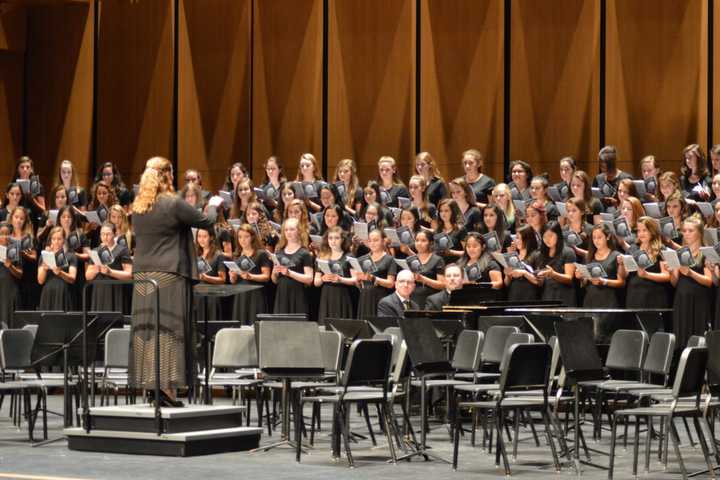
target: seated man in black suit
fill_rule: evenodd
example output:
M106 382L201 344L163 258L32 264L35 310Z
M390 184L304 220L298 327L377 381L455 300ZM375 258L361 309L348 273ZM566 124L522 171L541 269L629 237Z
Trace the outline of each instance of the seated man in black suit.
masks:
M395 287L395 292L381 299L378 304L377 313L377 317L390 317L403 318L405 310L415 310L419 309L419 305L411 300L410 297L415 287L415 282L413 273L409 270L403 270L396 276Z
M463 270L456 264L450 264L445 267L445 289L428 297L426 301L426 309L440 311L444 306L449 304L451 291L461 289L463 285Z

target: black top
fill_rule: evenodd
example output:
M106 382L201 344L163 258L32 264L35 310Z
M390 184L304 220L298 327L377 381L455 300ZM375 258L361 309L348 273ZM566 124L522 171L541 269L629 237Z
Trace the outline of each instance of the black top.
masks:
M391 207L398 207L398 197L410 198L410 194L407 188L403 185L399 184L394 184L391 188L387 189L381 186L380 189L380 203L386 206Z
M433 177L430 181L426 189L426 194L429 202L436 206L443 198L447 197L447 187L444 181L437 177Z
M476 201L482 203L488 203L488 198L496 184L494 179L484 174L482 174L475 182L469 183L474 193L475 193Z
M464 225L467 231L476 231L479 225L483 224L483 215L478 208L474 206L471 206L463 213Z
M197 279L197 267L195 250L191 231L191 227L208 230L213 228L216 215L215 208L209 207L207 217L185 201L173 195L164 195L158 197L152 209L143 214L133 213L133 223L135 232L136 246L134 260L134 272L171 272L192 279Z
M284 266L288 267L289 269L298 273L304 273L304 267L308 267L312 268L314 264L313 256L308 250L301 246L298 250L291 254L286 253L284 249L277 252L278 261Z

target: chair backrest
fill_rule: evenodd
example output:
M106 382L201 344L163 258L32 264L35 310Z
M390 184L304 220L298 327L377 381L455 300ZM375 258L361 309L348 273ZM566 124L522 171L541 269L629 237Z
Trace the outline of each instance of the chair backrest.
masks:
M404 338L401 328L399 326L396 326L392 327L387 327L382 333L394 335L397 339L401 341L405 339Z
M34 339L36 335L38 330L38 325L36 324L27 324L22 327L23 331L24 330L30 331L32 333L33 337Z
M674 399L694 395L698 401L705 379L705 375L708 359L708 349L704 347L687 347L683 351L680 357L673 386L672 393Z
M25 369L32 366L32 362L31 358L34 340L32 333L30 331L22 329L8 329L0 331L0 366L2 370L11 369Z
M484 336L483 332L475 330L463 330L458 336L452 361L452 365L456 370L469 372L476 371L479 367L481 359L481 352Z
M693 335L688 338L688 339L686 347L705 347L706 345L706 341L705 337L698 335Z
M642 367L643 361L648 343L648 337L647 333L641 330L632 330L620 329L615 332L612 337L605 366L610 369L632 371L640 371Z
M551 361L551 367L550 374L551 378L559 374L562 367L559 342L556 335L552 335L547 342L552 350L553 354Z
M129 361L130 329L118 328L116 329L111 329L106 333L105 338L104 366L107 368L128 368Z
M218 331L215 337L215 341L212 362L213 368L241 368L258 367L258 362L257 348L255 340L255 332L253 329L231 328L223 328Z
M500 363L499 370L501 373L505 370L509 356L510 351L512 346L519 344L525 344L534 342L534 335L527 333L511 333L507 338L503 351L504 353Z
M359 339L354 341L349 350L347 363L343 378L343 385L345 388L355 385L382 384L386 388L389 374L392 355L392 346L390 341L386 340L363 339Z
M717 395L720 391L720 330L714 330L707 333L706 338L708 354L707 373L707 382L711 392L713 395Z
M393 363L390 379L393 385L399 385L402 381L405 378L409 375L411 370L407 366L408 362L407 347L405 341L398 342L397 348L393 347L394 352L397 351L397 357L394 364Z
M552 353L551 347L544 343L529 343L525 344L517 343L509 347L506 367L502 372L499 384L501 392L514 389L531 388L541 388L546 391L548 382Z
M507 339L509 335L520 332L519 328L514 326L500 325L493 325L486 332L481 355L481 360L483 364L500 364L504 355Z
M671 333L661 332L656 332L651 337L646 357L643 366L643 371L646 373L661 375L668 375L670 370L673 354L675 347L675 335Z
M342 350L343 341L342 336L338 331L320 331L320 339L323 352L323 363L326 372L337 372L340 368L340 361Z

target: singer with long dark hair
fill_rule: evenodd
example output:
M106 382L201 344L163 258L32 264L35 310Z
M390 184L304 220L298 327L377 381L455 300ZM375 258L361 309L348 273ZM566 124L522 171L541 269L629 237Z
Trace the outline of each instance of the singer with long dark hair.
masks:
M155 384L155 290L147 283L141 283L136 280L154 279L159 285L160 307L160 375L161 399L155 399L164 405L181 406L176 400L176 389L194 384L195 355L194 326L192 322L192 281L197 278L196 254L190 228L212 229L216 214L214 206L220 203L212 197L206 216L174 194L172 164L165 158L155 157L148 160L140 181L139 192L132 208L136 242L133 273L136 281L133 294L131 342L129 364L129 383L136 388L153 389Z

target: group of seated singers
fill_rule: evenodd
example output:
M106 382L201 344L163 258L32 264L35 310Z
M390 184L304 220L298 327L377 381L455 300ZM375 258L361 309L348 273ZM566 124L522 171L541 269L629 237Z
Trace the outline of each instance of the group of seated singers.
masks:
M472 282L495 290L498 298L512 301L555 300L565 305L598 308L673 308L678 344L710 327L720 311L720 297L715 298L720 280L718 233L720 217L720 145L713 148L708 159L699 144L685 147L678 170L661 172L653 155L643 158L637 167L642 176L635 178L618 168L618 151L609 145L598 152L600 171L595 177L579 169L571 156L559 160L559 183L550 184L546 175L534 175L530 165L518 159L510 164L510 182L500 184L483 172L483 155L475 149L466 150L460 159L464 174L446 182L429 152L415 156L413 174L405 185L393 157L380 157L376 177L361 185L352 159L340 160L331 179L323 179L313 154L301 155L295 175L287 175L279 158L271 157L264 162L265 176L256 184L242 163L232 164L218 193L224 200L213 229L194 231L200 283L239 284L254 286L231 298L196 301L197 318L236 319L251 325L260 313L305 313L322 323L327 318L361 318L400 313L407 309L440 309L449 302L450 292ZM29 157L19 158L13 180L3 191L0 221L0 300L5 319L16 309L80 310L82 286L100 279L131 280L134 243L130 209L136 190L126 186L114 164L102 164L88 192L80 186L71 161L63 161L49 191L43 186ZM98 285L92 288L91 309L130 312L129 286ZM177 195L201 211L212 194L196 170L187 170Z

